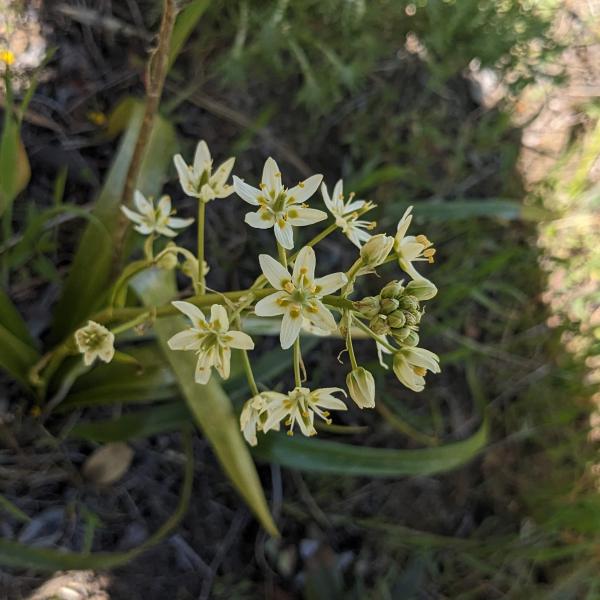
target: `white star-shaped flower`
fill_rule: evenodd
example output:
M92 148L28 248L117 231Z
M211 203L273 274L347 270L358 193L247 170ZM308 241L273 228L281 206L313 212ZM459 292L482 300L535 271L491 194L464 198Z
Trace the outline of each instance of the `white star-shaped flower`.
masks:
M79 352L83 354L84 364L89 366L98 358L104 362L109 363L112 359L115 353L114 344L114 334L105 327L93 321L89 320L87 325L77 330L74 335L76 344Z
M322 179L322 175L318 174L312 176L290 189L286 189L282 184L281 173L274 159L269 157L264 165L260 189L252 187L236 176L233 177L235 191L244 201L259 208L255 213L246 213L245 222L252 227L260 229L274 228L275 237L281 246L287 249L292 249L294 245L293 238L293 226L307 226L326 219L328 215L323 211L309 208L305 203L314 193Z
M229 321L226 309L222 305L214 304L211 308L210 321L207 321L201 310L196 306L190 303L182 301L173 301L173 305L190 319L192 323L192 327L178 333L168 340L169 347L173 350L184 350L195 351L198 358L195 373L195 382L206 385L211 376L211 368L214 366L223 379L228 379L230 372L231 348L249 350L254 349L254 342L246 333L229 329Z
M356 212L367 205L367 201L361 200L353 200L353 194L351 194L347 202L344 201L343 188L343 181L340 179L334 187L332 196L330 198L327 187L324 183L321 186L321 192L326 206L334 217L336 224L354 245L360 248L363 242L369 240L371 236L366 230L374 229L375 223L371 221L358 219Z
M216 198L225 198L233 193L233 186L226 184L235 163L234 156L228 159L218 167L213 174L212 167L212 158L208 147L205 141L201 139L196 148L193 165L187 165L180 154L174 155L174 162L183 191L189 196L198 198L205 203Z
M132 221L135 225L134 229L144 235L149 235L154 233L164 235L168 237L174 237L179 233L173 230L186 227L193 223L194 219L182 219L171 216L176 213L172 208L170 196L162 196L156 208L151 200L147 200L139 190L136 190L134 194L134 203L139 212L134 211L125 206L121 206L122 211L130 221Z
M263 432L279 427L279 423L283 420L288 428L288 434L292 435L296 423L305 436L312 436L317 433L314 424L315 414L327 423L331 423L329 410L347 410L346 404L340 399L332 395L338 392L346 395L343 389L335 387L317 389L313 391L303 387L297 387L286 395L272 393L272 398L268 407L268 416L263 426Z
M268 409L271 402L277 403L283 395L277 392L265 391L247 400L244 405L240 415L240 428L247 442L254 447L257 443L257 432L262 431L268 415ZM272 425L271 429L279 430L279 423Z
M425 279L415 268L412 263L419 261L434 262L434 256L436 251L432 244L425 235L411 236L407 236L406 233L412 221L412 207L408 207L398 224L394 242L394 249L398 255L399 265L410 277L416 280Z
M336 291L348 282L345 273L339 272L315 279L316 258L313 248L306 246L300 250L295 262L292 276L284 266L269 255L261 254L259 260L263 272L268 281L277 291L259 301L255 307L255 313L259 316L267 317L283 315L280 336L281 345L284 350L291 347L301 331L304 318L317 327L330 332L334 331L337 325L331 311L322 303L321 298Z
M439 357L434 353L428 350L416 347L405 347L394 354L393 369L400 382L410 389L416 392L422 392L425 386L425 376L428 370L436 374L441 371L439 365Z

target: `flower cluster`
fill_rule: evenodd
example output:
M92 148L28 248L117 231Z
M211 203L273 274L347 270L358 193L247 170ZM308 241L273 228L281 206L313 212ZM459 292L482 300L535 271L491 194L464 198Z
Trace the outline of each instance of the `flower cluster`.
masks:
M144 245L145 259L121 277L136 275L140 268L176 268L182 256L181 274L190 278L194 294L159 311L164 315L178 311L187 317L192 324L174 335L167 343L172 351L193 352L196 358L195 383L205 386L215 374L226 380L230 375L233 350L239 354L251 394L240 414L240 428L249 444L258 444L258 435L285 427L290 436L297 430L308 437L317 434L317 428L331 424L331 410L347 410L347 395L362 410L376 406L375 376L357 361L354 344L358 337L370 339L379 352L392 356L394 374L404 386L418 393L424 389L426 372L439 373L439 359L434 353L419 347L419 329L424 313L423 303L437 295L437 287L417 271L416 264L434 262L435 249L425 235L407 235L413 216L409 207L398 224L395 236L372 232L377 224L361 217L376 207L372 202L344 196L343 181L339 179L330 195L322 176L317 173L288 188L274 159L266 159L259 184L255 187L236 175L228 182L236 160L231 157L214 170L208 145L202 140L197 146L191 166L179 154L173 158L183 193L199 202L197 255L173 240L194 219L175 217L170 197L163 196L156 205L137 190L134 196L135 210L123 205L122 210L137 232L147 237ZM257 261L262 272L248 289L205 294L208 266L204 261L204 212L206 203L231 196L234 192L255 210L244 215L249 227L274 231L273 252L260 254ZM302 355L301 335L341 336L350 363L345 375L347 391L339 387L311 388ZM252 335L266 334L256 324L261 318L275 326L282 350L292 349L291 368L295 384L286 394L256 382L248 352L255 348ZM87 366L97 358L107 362L113 359L115 334L137 325L137 320L110 329L91 321L75 333L75 343ZM317 274L317 256L313 247L338 228L356 248L344 271ZM381 286L377 294L357 299L353 298L363 279L396 262L409 280L395 279ZM294 252L297 235L294 229L317 224L328 219L328 212L333 218L324 229ZM309 204L319 187L326 212Z

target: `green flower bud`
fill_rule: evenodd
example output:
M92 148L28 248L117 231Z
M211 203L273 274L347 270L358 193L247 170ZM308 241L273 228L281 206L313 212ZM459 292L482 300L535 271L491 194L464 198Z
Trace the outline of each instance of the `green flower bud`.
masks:
M414 347L418 345L419 341L419 336L416 330L411 330L408 336L405 338L403 343L408 346Z
M391 328L402 328L406 322L406 318L404 312L400 310L397 310L388 315L388 323Z
M409 326L415 326L419 324L420 320L420 313L415 313L407 311L403 311L406 319L406 325Z
M415 297L419 300L428 300L434 298L438 291L437 288L433 283L426 279L418 279L409 282L406 288L407 293Z
M392 335L397 342L402 344L406 338L407 338L411 331L412 330L408 327L404 327L399 329L394 329L391 331Z
M398 308L399 304L398 300L394 298L385 298L381 300L381 312L386 315L392 313Z
M375 317L379 313L380 309L380 302L379 298L374 296L369 296L371 297L366 297L354 303L354 306L361 314L370 319Z
M373 408L375 405L375 384L373 376L369 371L362 367L358 367L347 374L346 383L350 396L361 409L366 408Z
M381 298L396 298L402 295L404 291L404 287L400 281L391 281L383 287L380 293Z
M414 296L408 294L404 294L399 300L399 304L400 308L407 310L411 312L419 311L420 305L419 300Z
M383 234L380 234L373 236L361 247L360 254L364 266L370 268L374 268L383 263L391 251L394 244L394 238Z
M381 315L378 315L370 321L369 324L370 329L377 335L383 335L388 334L390 330L389 326L385 317Z

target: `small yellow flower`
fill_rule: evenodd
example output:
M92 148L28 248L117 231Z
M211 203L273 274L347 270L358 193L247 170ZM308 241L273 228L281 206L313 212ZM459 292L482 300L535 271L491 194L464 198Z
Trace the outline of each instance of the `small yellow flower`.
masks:
M79 329L74 334L77 347L79 352L83 354L84 364L89 367L97 357L104 362L109 363L112 359L115 353L114 344L114 334L105 327L95 322L90 320L86 326Z
M15 57L14 53L9 50L4 49L6 50L0 50L0 62L2 62L9 66L11 66L15 61Z

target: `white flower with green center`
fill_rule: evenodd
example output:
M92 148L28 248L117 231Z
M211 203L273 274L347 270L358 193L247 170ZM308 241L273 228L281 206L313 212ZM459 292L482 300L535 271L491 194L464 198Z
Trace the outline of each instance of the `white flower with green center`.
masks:
M288 429L288 435L292 435L296 424L305 436L312 436L317 433L314 424L314 418L316 414L327 423L331 423L329 410L347 410L346 404L340 399L332 395L339 392L346 395L343 389L335 387L318 389L313 391L303 387L297 387L286 395L273 393L268 408L268 416L262 430L266 432L279 426L282 420Z
M190 197L195 197L204 202L210 201L216 198L225 198L233 193L233 186L227 183L235 162L235 158L231 157L219 166L213 174L212 167L212 158L208 147L205 141L201 139L196 148L193 164L188 166L180 154L175 155L174 162L183 191Z
M336 291L348 282L345 273L338 272L315 279L316 258L313 248L306 246L300 250L295 262L292 275L283 265L269 255L261 254L258 259L263 272L268 281L277 291L259 301L255 307L255 314L262 317L283 316L280 335L282 349L291 347L299 335L304 318L317 327L329 332L335 331L337 324L331 312L321 301L322 297Z
M257 212L245 214L245 222L252 227L260 229L267 229L273 227L276 239L283 248L292 249L294 245L293 236L293 227L312 225L327 218L327 214L323 211L309 208L305 203L316 191L323 176L319 174L312 176L290 189L286 189L282 184L281 173L274 159L269 157L264 165L260 189L252 187L236 176L233 177L235 191L243 200L252 205L259 207Z
M394 372L401 383L410 389L416 392L422 392L425 386L425 376L428 370L434 373L440 373L439 358L436 354L428 350L416 347L405 347L394 354L393 367Z
M254 396L245 402L240 415L240 428L247 442L254 447L257 443L257 432L262 431L265 422L268 417L268 408L271 401L278 402L283 394L267 391ZM271 428L279 431L279 422Z
M354 245L360 248L363 243L370 239L371 235L365 230L372 230L375 226L375 222L358 219L357 211L368 205L373 206L372 204L362 200L353 200L353 194L351 194L347 202L344 201L343 188L343 181L340 179L335 186L331 198L324 182L321 186L321 192L326 206L334 217L336 224Z
M425 278L419 274L412 263L420 261L425 261L429 263L433 263L436 250L425 235L411 236L407 236L406 233L412 221L412 205L405 212L398 224L394 242L394 249L398 256L399 265L412 279L419 280L424 280Z
M173 305L190 319L192 323L192 327L178 333L168 340L169 347L173 350L194 351L198 357L195 373L195 382L205 384L210 380L212 367L214 367L223 379L228 379L230 372L231 348L249 350L254 349L254 344L250 336L243 332L229 329L229 320L225 307L217 304L212 305L210 321L207 321L201 309L190 303L182 301L173 301Z
M77 330L74 335L76 344L79 352L83 354L84 365L89 366L98 358L104 362L109 363L112 359L115 353L114 344L114 334L105 327L93 321L89 320L87 325Z
M170 237L175 237L178 233L173 229L179 229L189 226L195 219L186 219L176 218L172 216L175 212L172 208L170 196L162 196L156 208L151 200L146 199L140 191L136 190L134 194L134 204L139 212L134 211L125 206L121 206L122 211L130 221L132 221L135 225L134 229L142 235L158 234Z

